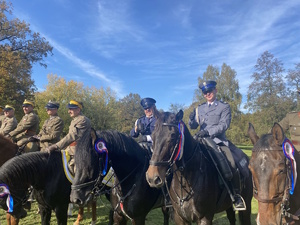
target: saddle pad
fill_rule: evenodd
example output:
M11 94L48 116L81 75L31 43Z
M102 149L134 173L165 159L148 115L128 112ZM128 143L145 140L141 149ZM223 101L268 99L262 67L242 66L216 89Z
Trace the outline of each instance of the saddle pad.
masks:
M63 164L64 172L66 176L66 178L70 181L68 182L72 183L74 178L70 172L68 168L68 163L70 160L70 154L69 156L68 151L62 150L61 151Z
M248 167L249 162L249 158L248 157L242 150L238 148L233 144L229 141L229 147L232 153L232 155L237 166L242 176L242 177L246 178L249 177L250 173L250 171Z

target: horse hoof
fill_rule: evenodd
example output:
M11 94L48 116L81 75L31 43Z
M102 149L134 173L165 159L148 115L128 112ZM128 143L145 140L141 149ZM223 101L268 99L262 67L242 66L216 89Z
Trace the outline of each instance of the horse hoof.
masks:
M79 221L76 221L72 224L75 225L80 225Z
M91 225L96 225L96 221L91 221Z

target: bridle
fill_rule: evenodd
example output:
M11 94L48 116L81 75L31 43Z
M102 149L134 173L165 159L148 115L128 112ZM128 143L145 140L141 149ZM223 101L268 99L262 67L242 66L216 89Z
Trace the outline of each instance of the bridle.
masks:
M165 166L170 167L175 163L175 159L174 158L176 153L178 153L179 147L180 137L180 133L179 131L178 137L176 141L176 143L172 151L172 153L169 159L170 160L164 161L155 161L151 160L149 161L149 165L156 166ZM179 121L179 125L171 123L162 123L162 126L174 127L179 130L181 128L177 127L180 126L180 122Z
M98 192L99 194L100 189L101 188L99 188L101 184L103 179L106 175L107 174L103 172L104 170L103 164L104 166L103 160L103 156L99 155L99 170L98 177L95 179L91 181L82 183L77 185L71 185L71 190L80 190L80 189L92 186L94 187L92 189L88 195L93 196L95 196ZM100 154L99 152L98 154Z
M291 184L289 175L290 167L290 162L285 157L285 166L286 172L285 176L286 176L284 187L284 189L281 193L280 192L278 197L268 198L263 198L259 197L258 192L258 190L253 179L253 197L259 202L270 204L272 203L279 204L280 202L281 211L281 215L280 224L283 224L282 221L285 218L289 218L291 221L291 223L285 223L288 225L288 224L292 224L292 221L296 221L299 220L300 210L299 208L295 214L295 215L288 212L290 210L289 205L290 194ZM271 150L274 151L278 151L282 152L282 150Z

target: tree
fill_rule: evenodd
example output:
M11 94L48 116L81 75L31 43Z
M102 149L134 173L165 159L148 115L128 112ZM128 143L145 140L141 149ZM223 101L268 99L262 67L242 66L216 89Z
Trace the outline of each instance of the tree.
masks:
M9 20L7 16L12 16L12 5L4 0L0 0L0 68L0 98L4 103L8 103L16 107L16 115L22 114L20 107L25 98L33 98L36 89L34 82L31 78L31 71L34 63L39 63L46 68L46 64L42 60L49 55L47 54L52 54L52 48L44 38L40 37L40 33L33 33L30 29L28 24L15 18Z
M300 96L298 93L299 90L300 92L300 63L296 64L295 65L295 69L293 70L289 70L288 73L285 78L287 79L288 87L290 87L288 90L288 91L294 100L297 100L297 107L299 111L300 109Z
M204 81L208 80L212 80L217 81L220 75L219 72L219 68L216 66L208 65L208 66L205 72L204 72L202 77L198 77L198 85L202 84ZM194 96L194 102L200 102L200 103L205 101L205 99L202 93L198 87L195 91Z
M130 131L134 126L136 120L141 117L145 115L143 109L140 104L141 100L141 99L140 95L131 93L130 94L119 100L118 106L119 110L118 114L119 122L118 129L122 132L127 133L131 132Z
M171 103L169 109L169 111L176 114L181 110L185 111L184 110L186 107L185 108L184 104L175 103Z
M247 95L247 102L245 108L254 113L255 116L265 129L272 126L274 122L280 121L285 115L289 111L293 108L293 103L290 98L286 90L286 86L283 80L283 74L284 70L282 62L274 57L270 52L266 51L259 57L255 66L255 71L252 76L251 76L253 80L249 87Z
M97 130L103 130L116 128L118 120L117 119L118 114L117 109L116 94L108 88L105 90L102 88L98 89L94 87L85 87L83 83L72 81L66 82L66 80L56 75L50 74L48 77L48 84L43 92L36 93L36 109L38 112L41 121L40 125L42 125L44 121L48 116L45 111L44 107L49 100L57 101L61 105L58 111L59 114L65 123L64 134L67 134L69 126L71 119L69 115L66 107L70 100L82 101L84 106L83 110L83 114L88 117L91 121L92 127Z

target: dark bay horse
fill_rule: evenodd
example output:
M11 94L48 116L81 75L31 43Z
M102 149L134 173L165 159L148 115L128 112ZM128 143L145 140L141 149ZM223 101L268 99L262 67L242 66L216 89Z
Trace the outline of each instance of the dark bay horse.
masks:
M257 224L262 225L267 225L292 224L291 221L296 222L293 224L300 224L299 218L300 212L300 181L296 174L300 175L300 153L294 148L294 159L287 157L285 153L287 151L292 152L292 146L288 139L286 138L280 125L276 123L273 126L270 134L264 134L259 138L254 129L253 125L250 122L248 130L248 134L254 146L253 147L252 154L249 167L253 176L254 197L258 200L258 207ZM298 184L298 186L294 186L293 184Z
M35 190L35 196L38 203L43 225L50 224L51 214L51 210L55 210L58 225L67 225L67 212L69 201L69 197L71 189L71 184L64 174L62 159L62 156L60 152L54 152L49 155L48 153L36 152L33 153L28 153L14 157L6 162L0 169L0 184L5 184L7 187L13 200L13 211L9 213L16 218L23 218L26 214L24 215L23 203L25 203L29 196L28 190L31 185ZM0 207L7 211L8 207L6 201L9 195L0 198Z
M150 187L145 178L145 173L148 167L149 158L147 152L132 138L116 131L102 131L94 134L94 144L97 148L105 151L108 157L106 162L99 160L99 155L96 151L89 148L85 148L79 145L78 147L82 151L76 151L75 158L76 172L72 187L71 201L80 205L87 204L96 192L95 183L102 179L100 175L104 168L111 165L117 178L115 186L112 191L116 193L111 201L114 212L114 224L126 224L129 218L134 225L144 225L146 216L152 208L162 207L164 203L161 190ZM165 217L164 224L168 225L168 213L165 212Z
M232 206L232 202L225 188L220 184L217 171L209 156L207 151L211 151L204 145L193 138L188 129L182 120L183 116L182 109L177 114L166 112L160 113L156 115L157 119L154 132L152 133L153 145L153 153L146 176L150 186L160 188L164 185L167 185L165 181L168 176L173 175L169 190L170 196L174 210L174 220L177 225L189 225L193 222L199 225L211 225L215 213L226 210L230 224L235 224L235 214ZM245 201L247 209L246 211L239 211L239 216L241 224L250 225L252 190L252 183L251 176L245 179L242 191L242 195Z

